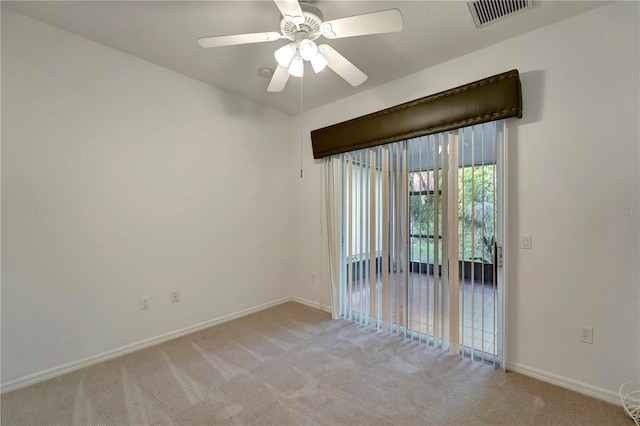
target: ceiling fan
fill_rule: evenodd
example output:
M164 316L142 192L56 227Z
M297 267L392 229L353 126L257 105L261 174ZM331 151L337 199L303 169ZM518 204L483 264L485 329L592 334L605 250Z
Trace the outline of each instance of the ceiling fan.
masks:
M309 61L317 74L327 66L353 86L361 85L368 77L346 58L326 44L317 45L315 41L321 36L331 39L402 31L403 27L402 15L398 9L391 9L327 21L323 21L324 17L320 10L307 2L300 3L296 0L274 0L282 15L279 32L265 32L245 34L204 37L198 39L199 44L206 48L275 41L288 38L289 43L277 49L274 53L278 66L273 74L267 90L271 92L282 92L290 76L302 77L304 73L304 61Z

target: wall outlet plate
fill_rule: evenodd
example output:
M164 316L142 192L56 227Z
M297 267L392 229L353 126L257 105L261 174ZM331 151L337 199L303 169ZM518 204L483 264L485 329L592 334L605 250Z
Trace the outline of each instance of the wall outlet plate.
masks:
M593 329L594 328L590 327L581 326L580 328L579 339L580 342L592 344L593 342Z
M175 291L171 293L171 299L172 303L176 303L180 301L180 292L176 291Z
M532 249L532 236L530 235L522 235L521 237L521 241L520 248L523 249Z
M149 296L140 298L140 310L145 310L149 309Z

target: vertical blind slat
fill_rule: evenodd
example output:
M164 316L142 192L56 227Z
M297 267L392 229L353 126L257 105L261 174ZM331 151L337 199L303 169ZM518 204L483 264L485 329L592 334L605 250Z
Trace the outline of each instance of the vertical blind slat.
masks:
M474 360L475 344L475 275L474 261L475 257L475 232L472 227L471 234L471 269L470 273L471 279L471 337L471 359ZM475 160L475 133L472 129L471 134L471 157L472 161L471 168L471 216L475 215L475 167L473 163Z
M435 323L431 319L429 308L431 299L430 295L432 286L429 283L429 281L434 281L434 278L430 279L428 273L425 277L425 283L426 303L422 305L422 297L421 300L421 307L424 311L423 315L425 318L425 335L434 334L435 328L433 332L430 326ZM425 158L426 162L425 165L427 168L431 164L430 159L433 163L433 168L435 168L435 157L430 157L431 152L429 143L435 140L435 136L428 136L425 141ZM430 241L435 241L434 237L430 238L426 237L426 249L427 269L429 269L429 264L431 260L431 246ZM437 189L436 186L431 183L432 175L427 174L426 178L427 180L426 190ZM429 224L433 222L433 217L428 218L427 203L425 203L424 208L420 210L423 212L423 219L429 220ZM429 225L424 233L435 235L434 230L429 230ZM438 264L433 263L432 265L434 275Z
M365 224L365 212L366 206L364 202L365 182L364 150L359 152L359 164L360 178L359 182L360 198L360 248L359 253L360 269L361 273L358 281L359 283L358 295L359 317L359 323L362 323L362 318L364 294L364 283L366 273L365 270L366 263L365 234L364 230Z
M440 312L441 318L441 334L443 341L447 341L449 337L448 328L449 324L448 313L449 308L448 304L449 296L449 289L447 284L449 281L449 239L444 236L448 236L448 211L449 189L448 177L449 155L449 147L447 143L445 146L445 139L448 143L448 134L441 134L440 147L441 161L441 176L443 189L441 199L441 225L442 229L441 234L443 236L440 240L442 245L441 258L441 290L442 294L441 299L442 303Z
M407 143L403 142L402 159L402 170L401 174L402 178L402 188L401 193L403 197L402 204L403 208L401 212L402 216L406 220L403 222L402 243L405 251L403 261L404 274L403 275L403 290L402 297L405 309L403 317L404 333L405 340L407 336L409 308L408 303L408 287L409 269L410 255L407 242L409 242L408 231L409 224L408 221L408 185L407 154Z
M458 262L458 171L458 131L451 131L449 134L449 167L450 195L448 198L448 225L451 230L449 234L449 260L448 264L449 268L449 312L448 316L449 322L449 352L456 355L459 351L459 297Z
M353 319L352 298L353 277L354 273L352 258L353 260L353 253L352 249L353 245L353 170L353 159L351 154L348 154L348 180L350 183L348 187L348 231L347 235L348 255L347 261L349 274L347 286L348 288L348 318Z
M370 150L370 192L369 196L370 216L370 255L372 259L370 263L369 290L369 298L370 302L369 313L369 324L374 327L376 312L376 283L377 279L376 274L376 262L377 258L376 253L376 203L375 205L376 195L375 175L376 173L376 159L375 150Z
M381 213L382 260L381 287L381 319L384 327L390 322L389 312L390 308L389 281L389 168L389 148L382 147L382 179L381 204L382 208Z
M460 230L461 241L463 241L462 248L461 259L463 262L463 283L460 306L461 316L461 329L466 322L465 295L466 293L464 285L464 261L466 253L466 249L464 245L465 227L465 222L463 219L460 223L461 232ZM460 174L461 196L461 214L464 214L465 210L465 196L466 192L465 189L464 168ZM467 132L461 128L462 140L460 151L460 156L462 159L462 163L464 166L465 152L465 141ZM461 344L465 346L465 334L463 328L461 331Z
M484 285L485 281L485 271L484 264L485 266L484 253L482 253L481 270L481 283L482 295L481 300L482 306L480 311L481 317L481 346L480 348L482 361L484 361L485 341L485 289ZM481 198L482 202L481 205L482 223L484 223L485 217L485 166L484 147L485 139L484 124L480 125L481 133L481 166L482 173L481 186ZM481 232L482 243L484 243L485 239L485 228L483 225Z

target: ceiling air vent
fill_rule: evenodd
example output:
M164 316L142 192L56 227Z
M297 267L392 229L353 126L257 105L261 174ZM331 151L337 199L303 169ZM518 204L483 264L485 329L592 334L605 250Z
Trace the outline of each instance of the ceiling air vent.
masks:
M479 0L475 1L470 1L467 3L477 28L483 27L491 23L521 11L531 9L535 4L534 0Z

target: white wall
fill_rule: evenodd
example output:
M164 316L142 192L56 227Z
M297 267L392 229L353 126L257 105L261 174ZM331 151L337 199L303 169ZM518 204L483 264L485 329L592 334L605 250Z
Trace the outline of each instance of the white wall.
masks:
M294 214L289 207L296 171L291 168L291 117L220 91L160 67L3 9L2 25L2 384L60 365L291 295L291 241L288 228ZM139 311L139 297L150 296L151 310ZM179 290L183 299L177 304L170 304L170 291Z
M523 89L524 119L509 121L509 267L507 302L507 367L615 402L618 387L625 381L640 380L640 217L610 217L606 212L640 209L639 94L640 6L636 1L608 5L343 100L309 112L302 117L306 130L316 129L515 68L520 70ZM295 296L326 305L331 305L327 271L312 283L309 273L327 270L319 224L321 220L320 162L312 160L310 141L306 141L305 179L298 181L296 201L301 215L297 223L297 252L303 255L297 272L299 283ZM578 343L578 328L583 325L594 327L594 344ZM520 234L533 235L533 250L518 250Z

